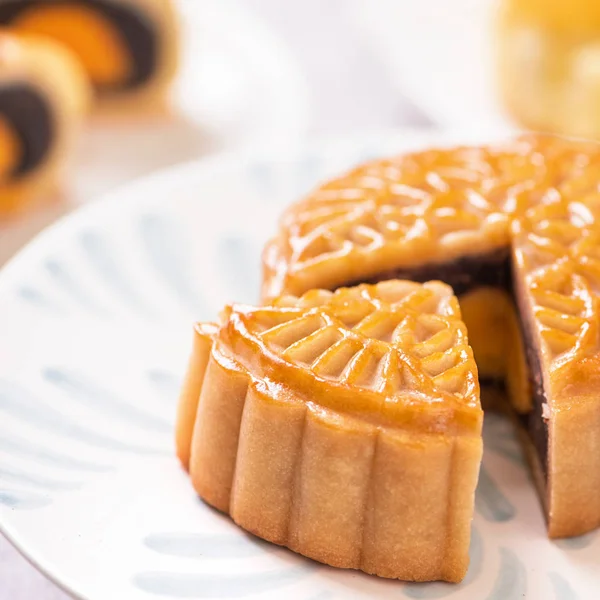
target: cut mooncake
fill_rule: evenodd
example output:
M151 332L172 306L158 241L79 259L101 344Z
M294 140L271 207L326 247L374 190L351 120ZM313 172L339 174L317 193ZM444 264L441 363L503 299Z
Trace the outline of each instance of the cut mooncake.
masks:
M79 57L94 87L98 106L102 108L115 109L130 108L143 113L161 111L166 107L166 95L177 68L178 56L178 35L175 8L171 0L0 0L0 24L18 31L48 36L65 45Z
M600 145L532 134L495 147L463 147L418 152L366 164L322 186L286 211L278 235L265 247L263 295L267 298L285 294L301 294L315 286L332 290L342 286L399 278L421 281L439 279L452 286L459 299L480 375L482 396L503 386L522 431L525 445L547 516L550 537L579 535L600 525L600 351L598 330L600 279Z
M194 345L179 405L177 432L177 452L198 494L208 503L229 514L238 525L258 536L330 565L358 569L385 577L419 581L435 580L460 581L467 570L471 519L482 448L482 422L477 371L457 301L450 287L438 282L391 281L331 291L312 290L300 297L284 296L260 307L233 304L225 308L218 323L196 326Z
M33 205L48 201L55 196L55 192L62 179L64 167L71 152L81 123L89 103L90 91L87 78L78 62L67 50L50 40L32 36L19 36L0 31L0 218L24 211Z

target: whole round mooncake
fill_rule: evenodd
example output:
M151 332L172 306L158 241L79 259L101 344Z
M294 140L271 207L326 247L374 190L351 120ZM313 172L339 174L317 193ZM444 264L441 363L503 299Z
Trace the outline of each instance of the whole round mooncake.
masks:
M313 287L329 289L396 278L418 281L441 280L452 286L458 296L477 363L483 393L492 386L505 388L521 432L547 517L550 537L582 534L600 525L600 350L598 329L600 288L600 145L532 134L498 146L433 149L370 162L320 186L284 214L278 234L264 249L264 298L287 294L302 294Z

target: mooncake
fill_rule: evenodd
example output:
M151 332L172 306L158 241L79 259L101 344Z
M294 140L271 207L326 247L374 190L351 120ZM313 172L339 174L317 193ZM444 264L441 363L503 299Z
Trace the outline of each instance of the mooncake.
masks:
M531 133L507 143L491 146L425 150L383 160L372 161L326 183L285 212L277 235L268 243L264 253L263 297L269 298L287 294L300 295L313 288L329 289L400 278L416 281L440 280L450 285L458 297L478 368L482 394L501 387L520 429L547 518L550 537L576 536L600 525L600 352L598 331L600 280L600 147L596 144Z
M422 581L433 580L460 581L466 573L474 496L482 450L482 418L477 371L457 301L450 287L439 282L391 281L329 291L313 289L300 297L282 296L261 307L234 304L225 308L218 323L196 325L194 345L180 401L177 423L177 451L199 496L231 517L238 525L260 537L327 564L405 580Z

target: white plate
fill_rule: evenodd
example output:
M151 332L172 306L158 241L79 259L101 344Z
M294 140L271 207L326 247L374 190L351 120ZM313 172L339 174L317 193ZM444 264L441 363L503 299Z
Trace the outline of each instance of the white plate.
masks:
M85 208L49 229L13 260L0 274L0 528L32 562L76 596L89 600L207 598L238 598L325 600L348 598L444 598L482 600L582 600L596 598L600 577L597 566L600 538L596 533L558 543L547 540L542 513L509 424L491 415L485 425L486 450L477 498L469 572L463 584L406 584L322 566L283 549L256 541L198 500L173 455L172 427L179 382L187 359L193 319L213 319L224 302L257 300L260 251L284 205L324 178L366 158L436 143L469 142L472 138L403 132L327 142L267 159L244 156L218 158L179 167L122 189L103 201Z

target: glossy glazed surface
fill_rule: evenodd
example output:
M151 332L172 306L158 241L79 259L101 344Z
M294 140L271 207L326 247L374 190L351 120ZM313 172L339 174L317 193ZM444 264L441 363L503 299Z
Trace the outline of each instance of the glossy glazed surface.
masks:
M284 213L278 235L269 242L263 254L263 296L288 292L298 294L314 286L334 289L349 282L383 280L397 268L410 277L411 268L418 279L423 269L438 265L440 279L444 279L444 266L453 260L460 266L502 250L509 252L513 280L506 283L518 307L521 332L517 329L513 309L472 300L464 318L475 323L473 352L483 358L481 373L486 377L503 371L515 411L529 413L528 431L537 451L529 453L535 471L546 475L537 477L552 536L578 535L600 525L600 474L594 448L600 429L600 403L596 402L600 383L600 349L598 331L600 261L597 250L600 240L599 146L591 142L578 142L552 136L529 134L502 145L428 150L385 160L372 161L326 183ZM486 335L497 348L491 354Z
M427 431L444 431L457 426L477 433L481 426L477 372L457 302L449 287L439 283L418 284L410 282L392 281L375 285L341 289L334 293L315 289L299 298L284 297L265 307L233 306L226 310L217 339L216 352L224 358L230 357L244 365L259 380L268 379L277 387L276 394L288 388L310 400L333 409L367 418L372 421Z
M595 283L600 278L600 261L596 256L600 207L597 179L600 168L600 151L598 145L570 142L554 137L528 135L506 145L491 147L462 147L446 150L432 150L366 164L324 185L285 212L278 236L265 248L264 296L283 292L301 293L311 286L333 288L351 281L376 277L383 271L400 267L408 269L447 261L453 257L474 256L510 246L516 271L529 298L550 371L575 363L584 353L597 349L594 318L596 298Z
M413 581L460 581L466 573L474 497L482 451L481 431L483 416L479 403L477 372L456 299L449 286L436 282L422 284L397 280L331 291L313 290L300 297L284 296L263 307L231 305L224 309L218 326L200 324L195 331L193 348L180 398L176 431L177 453L201 499L229 514L238 525L258 536L332 566L358 569L385 577Z

